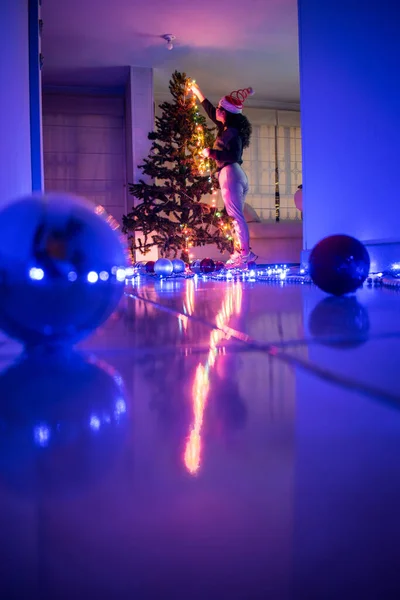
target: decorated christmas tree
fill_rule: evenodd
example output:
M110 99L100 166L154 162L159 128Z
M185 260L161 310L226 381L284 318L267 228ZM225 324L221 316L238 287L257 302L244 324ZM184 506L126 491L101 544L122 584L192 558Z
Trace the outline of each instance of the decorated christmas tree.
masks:
M152 142L150 153L139 167L150 182L142 179L137 183L129 185L129 191L136 199L133 207L129 213L123 217L123 230L128 236L132 251L139 250L145 254L152 247L157 246L161 255L172 258L178 256L189 262L190 247L208 244L215 244L221 252L233 250L233 237L230 218L224 209L220 211L215 205L215 199L218 187L218 181L212 174L213 163L210 159L203 156L202 149L212 147L214 141L213 130L208 127L204 116L199 113L195 98L190 91L192 81L183 73L174 72L169 87L174 102L165 102L160 105L162 112L161 116L156 117L155 130L147 136ZM206 195L211 195L212 200L208 203L204 201Z

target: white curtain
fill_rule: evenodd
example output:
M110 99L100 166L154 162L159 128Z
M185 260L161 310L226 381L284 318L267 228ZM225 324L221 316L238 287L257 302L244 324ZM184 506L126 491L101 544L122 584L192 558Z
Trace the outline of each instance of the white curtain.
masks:
M301 137L300 120L300 113L295 111L278 111L267 109L250 109L245 112L253 126L253 135L250 148L245 150L243 166L249 178L250 188L247 201L256 211L263 220L273 220L276 216L276 191L279 190L279 214L281 220L296 220L301 218L301 214L294 205L294 193L302 182Z
M294 204L294 195L300 184L302 184L302 165L301 142L300 113L292 111L277 111L277 155L279 178L280 212L280 216L281 220L301 219L301 214L296 208Z

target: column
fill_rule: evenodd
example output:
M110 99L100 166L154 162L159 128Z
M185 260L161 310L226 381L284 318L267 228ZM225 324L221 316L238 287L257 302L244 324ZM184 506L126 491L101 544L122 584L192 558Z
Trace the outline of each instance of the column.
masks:
M127 143L127 179L128 183L137 183L139 179L148 180L148 176L144 176L139 166L148 155L151 147L151 142L148 138L148 133L154 130L154 106L153 83L153 72L152 68L142 67L130 67L126 96L126 121ZM158 249L156 248L144 255L136 251L136 260L156 260L158 257ZM127 213L135 202L136 201L127 189Z
M373 0L365 4L355 0L299 0L300 87L303 153L304 228L304 259L315 244L323 237L338 233L352 235L366 244L371 256L373 271L383 270L400 259L400 203L398 199L400 184L398 157L398 133L400 126L399 98L395 89L400 51L400 38L398 34L398 6L396 0Z

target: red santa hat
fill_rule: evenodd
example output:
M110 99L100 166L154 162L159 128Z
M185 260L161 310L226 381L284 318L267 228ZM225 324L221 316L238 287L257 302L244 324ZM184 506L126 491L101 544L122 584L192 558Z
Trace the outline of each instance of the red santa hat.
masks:
M254 94L254 90L250 87L249 88L241 89L233 92L229 95L225 96L220 100L219 105L227 111L236 114L242 113L243 103L247 97Z

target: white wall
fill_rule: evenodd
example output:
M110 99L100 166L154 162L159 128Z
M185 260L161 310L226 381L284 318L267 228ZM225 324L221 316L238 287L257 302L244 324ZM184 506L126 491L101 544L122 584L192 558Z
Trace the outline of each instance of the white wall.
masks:
M0 102L0 207L12 198L31 192L32 188L31 171L30 120L29 69L28 12L28 0L8 0L1 5L0 34L0 79L1 83Z
M45 188L47 192L54 191L68 192L83 196L102 206L120 223L126 210L126 169L125 146L125 119L124 98L120 96L91 96L83 94L45 93L43 97L43 133Z
M311 249L316 242L325 236L336 233L350 234L363 241L374 240L400 242L400 203L397 196L399 184L399 162L398 158L400 115L398 94L396 90L400 51L400 38L398 32L398 3L394 0L372 0L366 4L355 0L299 0L299 25L301 104L303 148L304 210L304 241L306 249Z

